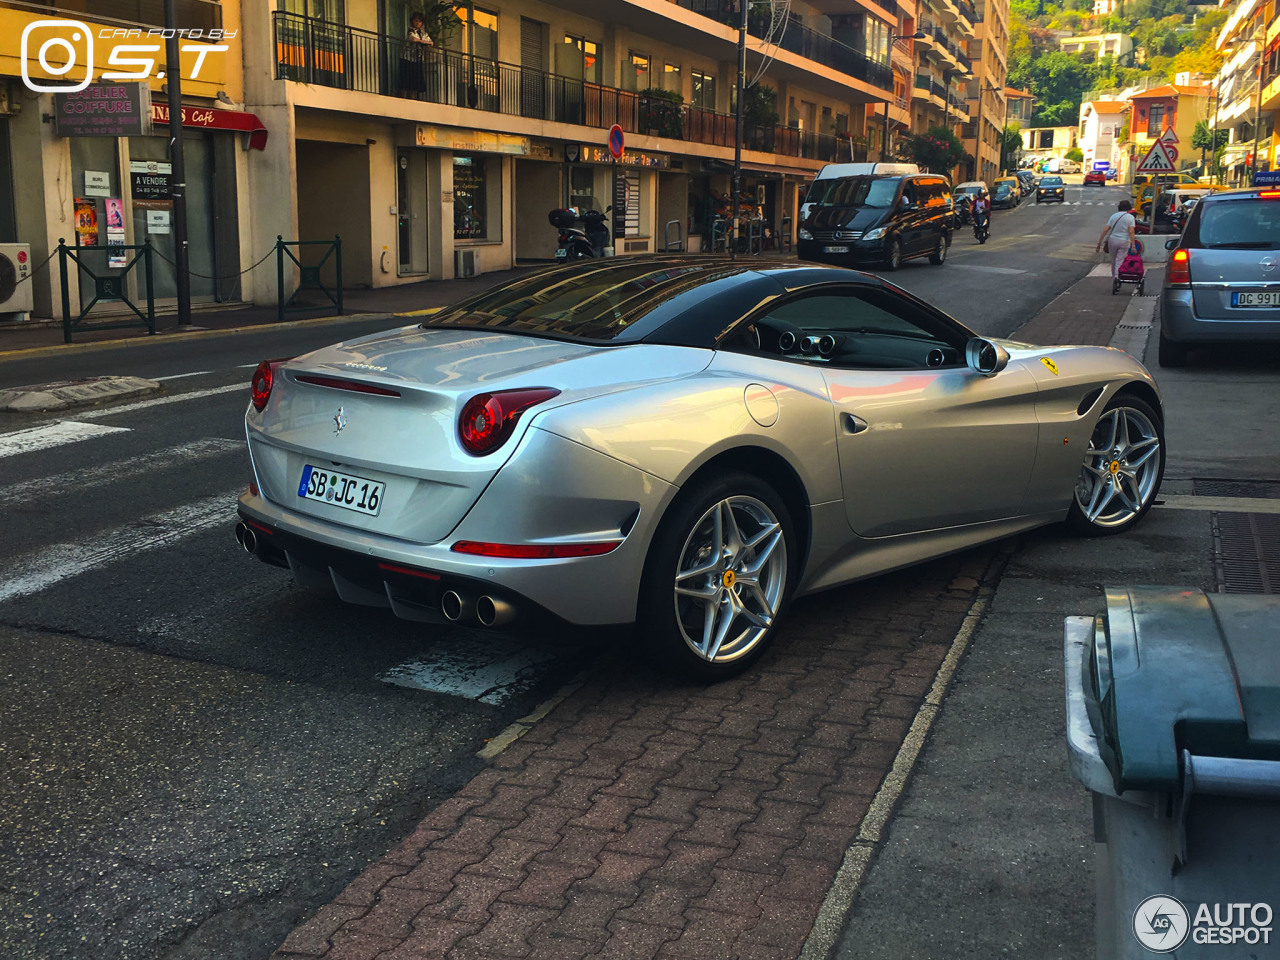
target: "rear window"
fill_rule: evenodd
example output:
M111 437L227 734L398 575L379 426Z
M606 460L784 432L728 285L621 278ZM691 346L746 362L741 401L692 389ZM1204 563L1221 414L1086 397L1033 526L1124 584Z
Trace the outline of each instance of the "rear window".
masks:
M892 206L898 190L899 178L858 177L834 178L815 180L804 202L820 205L886 208Z
M627 265L608 260L598 268L560 269L538 273L478 294L425 320L420 326L425 329L448 327L490 330L596 342L632 342L653 331L653 323L639 323L668 301L723 277L744 272L744 267L655 260L648 258Z
M1275 198L1239 199L1198 204L1200 211L1198 234L1199 245L1207 248L1280 249L1280 197Z

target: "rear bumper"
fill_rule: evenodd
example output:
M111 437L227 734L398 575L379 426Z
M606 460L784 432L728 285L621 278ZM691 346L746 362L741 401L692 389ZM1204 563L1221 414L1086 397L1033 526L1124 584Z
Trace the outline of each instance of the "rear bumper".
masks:
M1162 337L1177 343L1280 343L1280 320L1205 319L1195 314L1192 290L1180 288L1162 290L1160 305Z

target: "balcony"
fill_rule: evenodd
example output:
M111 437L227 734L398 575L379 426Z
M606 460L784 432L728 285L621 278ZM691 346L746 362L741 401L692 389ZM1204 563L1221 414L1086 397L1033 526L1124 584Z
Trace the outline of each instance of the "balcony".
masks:
M892 89L892 72L889 65L872 59L864 53L821 33L793 22L788 24L777 42L780 48L821 64L882 89ZM673 0L681 7L730 26L737 26L740 18L734 0ZM769 15L749 15L748 20L748 34L757 39L766 40L770 23ZM872 1L894 13L898 8L893 0L882 3Z
M279 11L272 14L276 59L275 78L338 89L588 127L581 136L598 139L599 132L617 122L626 132L719 147L734 147L736 134L735 117L633 92L446 50L432 50L422 67L422 82L405 83L401 55L407 46L402 39ZM743 122L744 149L828 162L848 158L847 140L790 127ZM422 85L426 90L404 97L401 92Z
M925 42L933 49L948 56L950 60L965 72L970 71L972 65L965 52L960 49L959 45L947 37L946 32L943 28L929 21L925 20L920 23L920 28L925 34Z
M32 0L5 0L3 6L61 17L73 16L97 22L135 26L165 26L164 0L80 0L72 5L66 2L36 2ZM214 0L175 0L175 27L208 31L222 29L222 5Z

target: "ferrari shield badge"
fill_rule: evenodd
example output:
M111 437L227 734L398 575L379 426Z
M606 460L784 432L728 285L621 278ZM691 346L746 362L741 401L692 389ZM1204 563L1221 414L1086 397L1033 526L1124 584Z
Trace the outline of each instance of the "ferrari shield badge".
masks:
M1056 376L1059 372L1058 367L1054 360L1048 357L1042 357L1041 362L1045 365L1048 370Z

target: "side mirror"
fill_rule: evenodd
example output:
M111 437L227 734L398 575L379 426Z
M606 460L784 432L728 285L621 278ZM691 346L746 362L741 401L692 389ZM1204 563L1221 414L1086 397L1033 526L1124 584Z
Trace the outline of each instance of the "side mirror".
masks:
M1166 249L1171 251L1177 248L1180 240L1179 238L1173 238L1166 241L1165 246Z
M994 376L1006 367L1010 359L1008 352L1002 347L990 340L982 338L971 338L966 345L965 354L967 365L976 372L987 377Z

